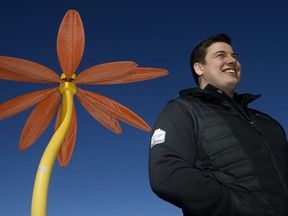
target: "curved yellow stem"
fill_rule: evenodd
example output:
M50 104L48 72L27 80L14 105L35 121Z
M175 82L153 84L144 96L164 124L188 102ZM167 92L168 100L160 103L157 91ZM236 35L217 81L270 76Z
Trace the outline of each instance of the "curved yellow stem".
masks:
M65 82L60 85L60 91L63 97L62 102L62 107L61 114L60 125L53 135L44 152L41 159L35 179L33 193L32 197L31 216L46 216L46 209L48 193L48 189L50 180L51 173L58 153L60 149L62 144L64 141L69 128L72 116L73 106L73 96L76 92L76 87L74 83L70 82Z

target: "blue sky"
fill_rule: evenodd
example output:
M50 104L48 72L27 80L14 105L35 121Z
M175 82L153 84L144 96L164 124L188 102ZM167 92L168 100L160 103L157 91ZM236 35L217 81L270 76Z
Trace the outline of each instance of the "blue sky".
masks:
M124 0L66 1L62 0L38 1L11 1L1 1L0 26L0 55L26 59L42 64L61 74L56 52L56 40L59 26L67 10L74 9L79 12L84 25L86 41L84 54L78 72L97 64L108 62L128 60L137 62L140 67L166 68L170 72L168 76L148 81L127 84L99 86L94 85L81 87L108 97L119 102L134 111L152 126L158 114L169 99L178 96L178 90L195 86L190 70L189 59L191 51L195 45L203 39L215 33L226 33L231 36L242 66L242 81L237 91L240 93L249 92L263 95L250 107L262 110L278 120L288 132L288 98L287 93L288 67L287 61L288 35L288 5L287 1L235 0L204 1L184 0ZM150 134L121 122L123 133L119 135L113 134L92 118L75 99L78 118L78 129L76 145L72 158L67 168L61 168L55 163L50 182L48 198L47 215L92 216L98 215L105 216L117 215L134 216L171 216L182 215L180 210L156 197L150 189L148 177L148 150ZM0 121L0 170L1 174L0 189L0 215L15 216L30 215L31 199L36 171L43 152L53 134L54 120L34 145L24 152L18 151L18 144L22 129L33 108L6 119ZM0 80L0 103L29 92L49 87L49 85L24 83Z

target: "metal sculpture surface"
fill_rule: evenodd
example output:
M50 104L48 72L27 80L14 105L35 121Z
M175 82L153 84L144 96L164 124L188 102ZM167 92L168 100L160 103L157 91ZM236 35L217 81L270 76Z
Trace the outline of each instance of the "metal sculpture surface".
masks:
M76 139L77 126L76 111L73 102L73 95L75 94L79 101L90 114L105 127L115 133L120 134L122 131L118 119L140 129L146 131L150 130L149 125L136 114L124 106L111 99L95 93L84 90L76 86L76 84L117 84L141 81L156 78L167 75L168 71L164 69L148 68L139 68L135 62L129 61L105 63L94 66L83 71L76 77L75 72L81 61L84 50L85 39L83 26L81 18L79 14L76 10L68 10L62 21L58 32L57 43L57 52L60 65L64 73L60 76L50 69L37 63L12 57L0 56L0 79L25 82L40 83L55 83L61 85L56 87L29 93L0 104L0 120L4 119L35 105L36 105L25 124L21 136L19 144L19 149L24 150L30 147L40 136L48 126L57 111L55 132L47 146L40 161L35 181L32 199L31 216L45 216L47 201L49 182L54 163L57 157L61 167L66 167L71 159ZM63 100L60 105L61 95Z

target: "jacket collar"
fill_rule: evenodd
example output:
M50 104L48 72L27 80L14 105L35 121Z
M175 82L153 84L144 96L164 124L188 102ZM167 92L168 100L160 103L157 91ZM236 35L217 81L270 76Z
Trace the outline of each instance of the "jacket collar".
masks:
M194 88L184 89L179 92L179 95L182 97L189 96L193 96L199 98L217 101L220 100L222 101L224 99L230 101L228 100L233 100L237 102L244 107L247 107L247 105L262 96L260 94L258 95L248 93L240 94L234 93L233 99L230 97L223 91L210 84L209 84L204 88L206 89L201 89L198 87Z

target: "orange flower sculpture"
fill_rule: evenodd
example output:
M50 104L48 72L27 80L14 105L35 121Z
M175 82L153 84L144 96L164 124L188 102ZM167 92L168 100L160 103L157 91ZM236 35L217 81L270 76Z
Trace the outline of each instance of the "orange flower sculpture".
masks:
M77 84L116 84L133 82L146 80L160 77L168 74L168 70L152 68L139 68L137 64L131 61L115 62L100 64L87 69L83 71L76 77L75 72L82 58L84 50L85 38L83 25L79 13L74 10L69 10L64 17L60 26L57 39L57 51L59 62L64 73L60 76L50 69L37 63L21 59L9 57L0 56L0 79L25 82L40 83L56 83L60 84L66 82ZM23 95L3 103L0 106L0 120L4 119L22 111L32 106L37 104L26 122L22 132L19 144L19 149L24 150L31 146L40 136L45 130L59 107L55 127L56 130L61 121L60 116L61 105L59 108L61 93L58 86L53 88L37 91ZM122 132L118 119L145 131L150 131L149 125L136 114L127 108L113 100L103 96L76 87L76 95L80 102L91 115L104 126L113 132L119 134ZM61 167L66 167L70 160L75 145L77 125L76 111L74 106L69 130L58 154L58 161Z

